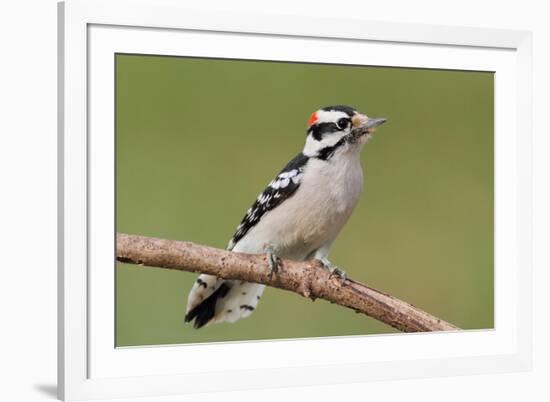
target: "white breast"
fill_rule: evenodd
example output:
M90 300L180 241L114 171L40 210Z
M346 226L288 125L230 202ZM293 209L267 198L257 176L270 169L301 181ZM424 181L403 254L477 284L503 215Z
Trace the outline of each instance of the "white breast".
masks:
M239 241L233 250L242 252L255 253L264 253L266 246L271 246L280 257L296 260L302 260L325 243L333 240L347 221L351 214L358 200L363 187L363 175L358 154L351 152L338 155L328 161L313 159L308 161L301 184L295 194L273 210L265 214L257 225L250 230L243 239Z

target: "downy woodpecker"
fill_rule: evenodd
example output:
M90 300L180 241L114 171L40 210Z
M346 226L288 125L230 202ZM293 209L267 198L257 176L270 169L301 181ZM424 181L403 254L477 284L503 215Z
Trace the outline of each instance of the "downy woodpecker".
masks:
M299 261L318 259L330 271L345 278L345 273L331 264L327 258L332 244L340 231L349 218L358 200L363 187L363 173L360 163L360 151L371 136L376 127L385 122L385 118L370 118L349 106L337 105L323 108L313 113L308 121L307 137L303 150L286 165L249 208L228 245L229 250L253 254L268 253L271 268L276 270L277 258L282 258ZM250 315L256 308L264 289L264 285L233 280L226 280L203 274L198 277L189 294L185 318L186 322L194 320L194 327L199 328L209 323L234 322Z

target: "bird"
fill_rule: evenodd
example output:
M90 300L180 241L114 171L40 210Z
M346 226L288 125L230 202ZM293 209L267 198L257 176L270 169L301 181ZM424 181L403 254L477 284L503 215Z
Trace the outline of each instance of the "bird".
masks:
M227 247L231 251L256 254L267 254L272 272L276 272L280 258L298 261L319 260L322 267L345 280L346 272L329 262L328 255L332 245L341 229L350 217L358 201L363 188L363 172L360 161L361 150L378 126L386 122L387 118L371 118L348 105L335 105L322 108L312 113L307 123L307 134L304 147L278 174L259 195L238 226ZM194 283L188 296L184 322L192 322L197 329L210 324L225 322L233 323L252 314L260 301L265 285L236 280L229 280L201 273Z

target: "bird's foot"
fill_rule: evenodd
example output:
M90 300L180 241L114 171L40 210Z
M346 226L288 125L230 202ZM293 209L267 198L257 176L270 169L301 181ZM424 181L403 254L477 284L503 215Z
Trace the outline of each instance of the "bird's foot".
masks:
M319 260L322 266L330 272L330 276L328 277L336 276L341 279L342 283L344 283L347 278L347 276L346 272L333 264L328 260L328 259L324 258Z
M268 245L265 249L265 250L267 254L267 260L270 270L270 275L269 273L270 278L274 275L272 274L277 274L280 267L280 259L275 253L273 247L269 246Z

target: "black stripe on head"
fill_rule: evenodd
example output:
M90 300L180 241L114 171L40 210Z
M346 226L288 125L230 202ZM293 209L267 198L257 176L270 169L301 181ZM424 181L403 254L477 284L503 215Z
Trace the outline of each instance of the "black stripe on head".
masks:
M330 159L333 156L337 149L346 143L346 137L344 137L341 139L336 143L334 145L322 148L315 157L315 158L320 159L326 161Z
M323 137L327 134L333 133L339 131L341 131L334 122L323 122L312 125L308 131L316 141L321 141Z
M338 111L346 113L350 118L356 113L356 109L352 107L345 105L333 105L335 106L330 106L322 108L321 110L326 111Z

